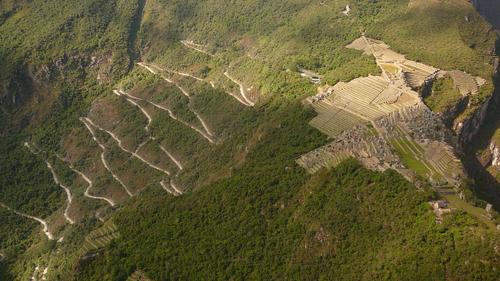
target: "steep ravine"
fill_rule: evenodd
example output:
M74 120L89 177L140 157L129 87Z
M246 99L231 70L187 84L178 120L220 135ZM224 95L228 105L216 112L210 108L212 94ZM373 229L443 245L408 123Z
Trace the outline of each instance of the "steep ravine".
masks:
M494 91L488 100L481 105L471 117L463 122L460 129L457 133L459 149L462 153L464 166L468 174L475 182L473 192L480 198L494 205L496 210L500 210L500 183L487 171L487 166L478 159L478 153L489 148L492 137L496 129L498 129L498 120L500 117L498 113L500 109L500 87L499 64L497 60L495 67L494 81L495 85Z
M465 150L470 144L478 134L485 121L490 114L494 114L495 110L500 104L500 82L499 71L500 65L498 59L496 59L495 64L494 83L495 85L494 90L490 97L471 115L471 117L460 123L456 131L458 138L459 146Z
M495 71L494 76L494 91L489 99L473 113L471 117L460 124L457 133L459 140L459 144L463 150L466 150L475 139L488 116L494 116L495 112L500 106L500 80L499 73L500 63L498 57L494 63L494 67ZM481 15L496 29L500 29L500 1L496 0L469 0L472 4ZM500 40L497 40L497 47L499 44ZM496 50L497 55L500 50Z

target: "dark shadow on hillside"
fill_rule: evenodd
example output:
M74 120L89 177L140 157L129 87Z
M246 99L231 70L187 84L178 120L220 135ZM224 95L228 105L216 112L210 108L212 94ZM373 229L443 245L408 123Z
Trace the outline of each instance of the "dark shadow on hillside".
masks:
M129 32L129 39L128 44L129 42L128 50L131 62L131 66L133 65L134 61L140 59L140 50L138 50L137 45L137 39L139 31L140 31L142 19L144 11L146 0L138 0L138 6L135 14L132 21Z
M474 155L476 154L472 151L465 156L464 163L465 168L469 174L475 181L474 186L472 190L479 199L484 200L493 205L496 210L500 212L500 183L485 169Z
M476 156L476 154L480 151L488 148L491 141L496 130L500 128L500 116L499 112L500 108L500 76L497 75L495 79L495 92L496 100L489 105L488 111L488 115L477 135L469 142L469 146L465 148L464 163L465 168L468 173L475 181L474 192L478 197L478 198L486 201L493 205L496 210L500 212L500 183L486 169L480 162ZM497 46L498 44L500 40L497 40Z
M495 46L495 52L496 56L500 56L500 30L496 30L497 38Z
M12 275L8 272L8 268L6 262L3 260L4 258L0 256L0 279L3 280L12 280L14 279Z
M497 0L475 0L471 1L480 14L494 27L497 29L500 29L500 2Z

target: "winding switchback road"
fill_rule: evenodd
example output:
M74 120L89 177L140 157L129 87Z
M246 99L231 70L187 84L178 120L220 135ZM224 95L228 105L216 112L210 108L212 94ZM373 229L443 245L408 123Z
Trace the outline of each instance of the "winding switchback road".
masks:
M131 95L123 91L120 91L120 93L132 99L143 101L148 103L152 105L157 108L167 112L170 118L174 120L179 122L195 131L210 142L210 143L214 144L215 142L211 137L210 135L196 127L180 119L176 116L175 116L171 110L165 107L148 100Z
M192 41L186 40L181 40L180 42L185 46L188 48L192 49L196 51L207 55L211 57L215 57L215 55L210 53L207 51L202 49L202 45L197 44Z
M94 131L91 126L85 119L86 118L80 118L80 120L85 126L88 130L92 136L93 140L98 144L102 151L101 156L101 161L106 169L112 176L124 189L129 196L132 197L133 195L129 189L124 183L112 170L109 164L106 159L105 155L107 150L106 148L97 138Z
M20 216L34 220L40 223L43 227L43 231L46 236L49 240L53 240L55 239L52 233L49 231L48 224L46 221L40 218L34 216L28 215L24 213L17 211L4 204L0 202L0 206Z
M242 83L237 80L231 76L230 75L226 70L224 73L224 75L234 83L238 85L240 89L240 93L244 100L245 100L244 103L241 99L237 98L242 104L252 107L255 105L246 95L246 92ZM236 95L232 94L231 95L236 98Z
M157 71L152 69L154 68L161 72L164 71L178 74L182 76L189 77L199 81L204 81L203 79L184 73L168 70L163 69L155 65L150 66L144 63L138 63L138 65L143 67L145 68L153 74L157 75L158 73ZM213 136L213 134L205 121L198 112L193 109L188 105L190 111L195 115L202 125L205 132L207 134L210 136ZM189 100L189 104L193 103L192 102L192 96L182 87L177 83L173 81L162 76L164 80L178 88Z
M68 165L68 166L72 171L76 173L85 180L88 184L88 186L84 193L84 197L85 196L92 199L106 201L110 206L114 207L116 205L114 201L110 199L104 197L98 196L94 196L89 193L90 189L93 187L93 183L91 179L82 172L78 170L70 163L62 157L58 155L56 155L58 159L59 159Z
M51 164L47 161L46 162L47 166L50 171L51 171L53 178L54 182L62 188L65 192L67 196L67 205L64 211L64 216L67 221L71 224L75 223L73 219L70 218L68 213L72 203L73 199L70 189L61 183L56 173Z
M46 160L45 162L53 177L53 181L64 190L67 196L67 205L64 211L64 216L67 221L71 224L74 224L74 220L70 218L68 214L70 209L73 198L70 189L61 183L52 165ZM34 148L27 142L23 142L25 143L23 145L29 149L31 153L32 153L36 155L38 154Z
M173 185L172 186L172 181L170 181L169 185L165 184L164 180L163 179L160 183L163 188L164 189L169 193L174 196L176 197L182 195L182 193L178 188Z
M98 129L104 132L105 132L111 136L122 150L130 154L134 157L138 159L150 167L163 173L170 176L170 172L159 167L151 163L145 159L135 152L131 151L124 147L121 140L113 133L95 124L92 120L88 118L84 118L89 124Z
M148 124L146 125L145 130L149 132L149 129L151 124L153 120L152 118L146 110L139 104L133 100L127 97L126 96L126 100L133 105L139 108L148 120ZM117 90L113 90L113 93L116 95L121 97L122 96L121 92Z
M173 161L180 170L182 170L184 169L180 161L175 158L172 154L161 145L159 145L160 149Z

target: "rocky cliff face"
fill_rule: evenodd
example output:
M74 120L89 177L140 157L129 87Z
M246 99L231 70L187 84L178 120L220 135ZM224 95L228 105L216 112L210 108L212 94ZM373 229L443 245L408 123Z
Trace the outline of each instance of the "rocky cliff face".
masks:
M487 101L482 104L472 115L471 117L463 121L456 124L453 129L456 133L458 137L458 141L459 145L462 149L468 146L477 134L481 128L484 123L490 112L497 110L500 106L500 90L497 84L494 91ZM500 66L498 60L496 60L495 65L496 70L494 75L497 82L500 78L498 75L498 71Z
M500 29L500 1L496 0L471 0L472 4L475 6L479 13L489 21L496 29Z
M451 106L441 113L439 113L445 125L450 128L453 128L455 132L457 132L459 128L458 129L458 124L455 124L455 121L460 114L462 112L465 110L469 102L469 97L465 97L455 104Z
M495 88L491 97L479 107L470 118L461 122L454 124L453 128L458 137L460 150L465 153L465 163L469 174L481 185L486 188L487 197L491 198L492 193L497 193L500 182L498 180L498 174L500 171L500 139L498 135L500 128L498 128L498 113L500 109L500 91L499 62L497 58L494 68L497 70L494 76ZM500 1L494 0L471 0L471 2L483 17L491 23L495 28L500 29ZM493 133L497 129L497 134ZM500 196L496 198L500 201ZM488 139L480 139L486 137Z
M457 122L452 126L457 135L460 148L463 150L472 142L489 114L490 112L500 109L500 90L498 84L500 77L498 77L499 63L497 58L494 69L496 70L494 75L496 84L494 91L490 98L477 109L471 117L461 122ZM500 1L496 0L470 0L478 12L496 29L500 29ZM453 118L454 111L452 110L447 114ZM462 106L461 104L457 104L455 108Z
M500 144L496 143L497 142L492 142L490 145L489 149L492 156L491 166L496 169L500 169Z

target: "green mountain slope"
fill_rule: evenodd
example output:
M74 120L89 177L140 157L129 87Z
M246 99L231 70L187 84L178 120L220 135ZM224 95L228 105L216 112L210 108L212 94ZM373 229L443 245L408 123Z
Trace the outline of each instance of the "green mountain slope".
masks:
M393 0L375 1L245 0L187 0L85 1L36 0L0 2L0 211L0 280L142 280L258 280L498 280L500 261L496 211L485 212L486 203L474 197L474 183L466 179L460 188L469 203L457 199L466 208L451 206L450 214L436 215L429 202L443 198L429 179L404 177L393 170L371 172L355 159L348 159L335 168L309 174L295 162L300 156L332 141L307 123L318 115L303 101L329 86L361 77L387 75L375 57L346 46L362 35L382 41L411 60L445 70L460 70L485 80L478 95L470 96L468 106L453 116L455 123L472 121L489 101L494 99L496 34L466 0ZM462 101L450 78L445 88L424 100L431 108L452 108ZM460 132L450 130L452 147ZM471 202L482 208L467 213ZM453 98L443 97L441 92L453 92Z
M434 216L427 202L433 197L427 188L420 191L393 172L381 174L367 171L353 161L348 161L333 171L324 171L312 177L307 176L286 156L291 152L282 148L291 146L289 130L300 131L300 124L292 123L275 130L266 137L246 165L231 178L207 187L195 194L172 200L156 193L146 194L116 215L116 222L123 235L107 252L82 269L78 280L121 280L139 268L155 280L188 280L201 279L214 280L237 279L277 280L283 279L318 280L427 280L460 279L464 276L483 280L494 279L498 276L493 270L498 264L498 257L492 246L498 243L498 235L460 211L447 218L442 225L436 225ZM295 134L292 138L307 141L307 134ZM279 160L263 162L271 154ZM488 259L491 263L480 262Z

